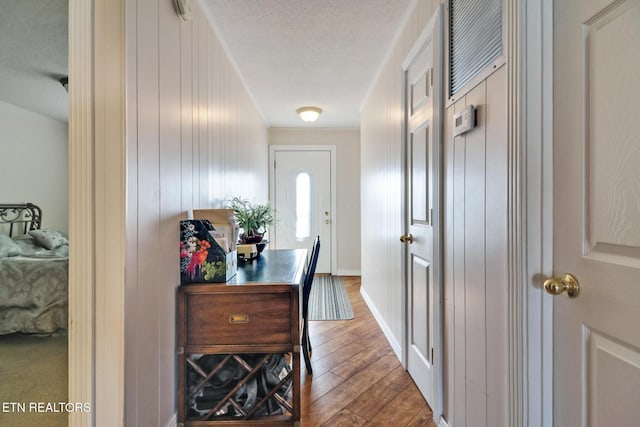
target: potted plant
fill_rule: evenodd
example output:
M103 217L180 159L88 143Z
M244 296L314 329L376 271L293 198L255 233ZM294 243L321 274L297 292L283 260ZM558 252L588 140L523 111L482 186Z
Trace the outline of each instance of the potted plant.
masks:
M242 231L240 238L240 243L249 244L253 244L261 242L268 226L274 223L275 219L273 211L269 203L261 204L253 204L247 200L235 196L229 203L229 207L234 210L235 217Z

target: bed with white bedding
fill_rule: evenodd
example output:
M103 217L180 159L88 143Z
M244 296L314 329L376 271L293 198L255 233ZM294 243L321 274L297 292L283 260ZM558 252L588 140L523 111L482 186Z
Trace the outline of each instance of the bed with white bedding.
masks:
M67 328L68 308L68 241L65 235L54 230L40 230L42 214L39 208L31 204L0 204L0 225L5 233L0 234L0 334L25 333L50 334Z

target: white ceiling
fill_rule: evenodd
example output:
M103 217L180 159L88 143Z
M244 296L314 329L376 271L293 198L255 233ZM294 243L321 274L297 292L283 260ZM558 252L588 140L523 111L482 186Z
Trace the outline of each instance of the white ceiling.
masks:
M211 21L269 126L274 127L360 127L360 108L404 15L411 4L412 0L202 0ZM302 122L295 112L297 108L306 105L318 106L324 110L320 118L311 125Z
M360 127L359 110L397 30L413 0L200 0L269 127ZM67 120L68 98L58 79L67 74L68 40L68 0L0 0L0 100L63 121ZM297 117L295 109L305 105L319 106L324 111L316 123L306 124Z
M0 100L62 121L67 121L68 100L67 94L59 81L60 77L67 75L68 49L68 0L0 0Z

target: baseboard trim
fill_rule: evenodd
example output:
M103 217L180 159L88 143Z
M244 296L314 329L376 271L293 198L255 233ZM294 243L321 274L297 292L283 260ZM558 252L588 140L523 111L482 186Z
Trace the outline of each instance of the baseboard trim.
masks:
M379 312L363 288L361 288L360 292L367 306L371 312L383 332L394 352L400 361L403 361L401 346L398 342L388 326Z
M449 427L445 419L441 416L439 420L438 427Z
M361 271L358 269L338 269L334 274L334 275L339 276L361 276Z
M166 427L177 427L177 416L178 416L177 412L175 413L174 413L172 417L171 417L166 425Z

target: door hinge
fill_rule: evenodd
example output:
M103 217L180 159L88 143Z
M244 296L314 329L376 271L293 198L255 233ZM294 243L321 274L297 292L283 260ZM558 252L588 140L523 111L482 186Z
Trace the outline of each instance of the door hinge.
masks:
M433 366L434 362L434 350L432 346L431 351L431 363Z
M433 68L431 68L430 71L430 86L433 87Z
M276 160L274 160L274 170L276 167Z
M429 209L428 218L428 223L431 224L432 224L433 213L433 209L431 208Z

